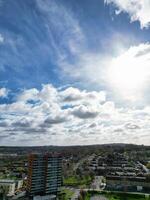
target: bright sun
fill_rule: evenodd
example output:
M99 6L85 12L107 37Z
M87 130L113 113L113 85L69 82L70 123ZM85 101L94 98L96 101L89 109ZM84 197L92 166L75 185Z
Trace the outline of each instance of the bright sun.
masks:
M136 57L132 55L131 56L128 54L124 54L112 60L108 70L109 81L111 85L111 87L115 88L119 92L125 96L126 98L131 99L135 98L142 92L145 87L147 82L149 69L148 65L147 58Z

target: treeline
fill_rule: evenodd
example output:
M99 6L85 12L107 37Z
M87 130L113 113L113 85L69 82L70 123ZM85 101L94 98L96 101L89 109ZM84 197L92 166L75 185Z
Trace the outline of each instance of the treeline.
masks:
M80 157L81 154L81 157L85 155L90 155L94 153L97 154L102 154L107 152L110 153L115 151L119 153L129 152L134 151L145 151L149 152L150 150L150 146L139 145L129 144L104 144L102 145L97 145L79 146L46 146L20 147L0 147L0 154L15 154L22 155L32 153L37 153L54 152L58 152L62 154L63 156L67 156L66 157L71 155L75 157L76 156Z

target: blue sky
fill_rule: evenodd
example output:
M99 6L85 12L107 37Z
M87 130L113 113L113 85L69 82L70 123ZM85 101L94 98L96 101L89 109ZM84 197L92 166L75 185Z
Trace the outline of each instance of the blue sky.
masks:
M2 1L0 9L0 32L4 40L0 47L1 69L0 73L1 81L1 86L6 86L13 89L20 88L40 87L41 83L48 83L50 82L58 86L66 83L70 83L69 77L62 78L60 70L59 60L62 55L67 63L72 63L76 64L78 58L78 54L71 51L69 40L80 48L81 54L85 52L115 54L114 47L111 48L113 37L124 40L120 43L124 43L126 48L139 43L149 41L150 34L149 29L141 30L139 22L130 23L130 17L126 14L120 14L120 16L115 16L115 10L113 6L104 4L104 1L100 0L88 1L40 1L20 1L14 0L16 1Z
M146 0L141 1L108 0L37 0L0 0L0 110L1 114L0 123L1 145L39 145L42 137L42 145L49 144L66 145L68 140L71 138L71 144L83 144L119 142L140 143L148 144L149 137L149 129L148 122L150 117L149 100L149 90L150 64L149 60L150 56L150 3ZM138 126L136 121L137 116L140 116ZM39 120L35 117L39 113ZM33 114L29 117L31 109ZM119 117L125 117L123 121ZM45 114L45 107L48 109ZM140 140L142 135L143 141Z

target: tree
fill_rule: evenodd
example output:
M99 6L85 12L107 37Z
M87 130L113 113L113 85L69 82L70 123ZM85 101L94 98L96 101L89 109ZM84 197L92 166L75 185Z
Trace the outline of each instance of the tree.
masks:
M146 166L149 170L150 168L150 161Z

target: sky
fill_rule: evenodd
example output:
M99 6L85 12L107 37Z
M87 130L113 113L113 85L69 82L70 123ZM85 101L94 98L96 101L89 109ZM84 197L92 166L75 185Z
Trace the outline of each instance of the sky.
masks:
M0 0L0 145L22 146L41 145L83 145L113 143L129 143L150 145L150 91L149 87L150 83L150 0L56 0Z

